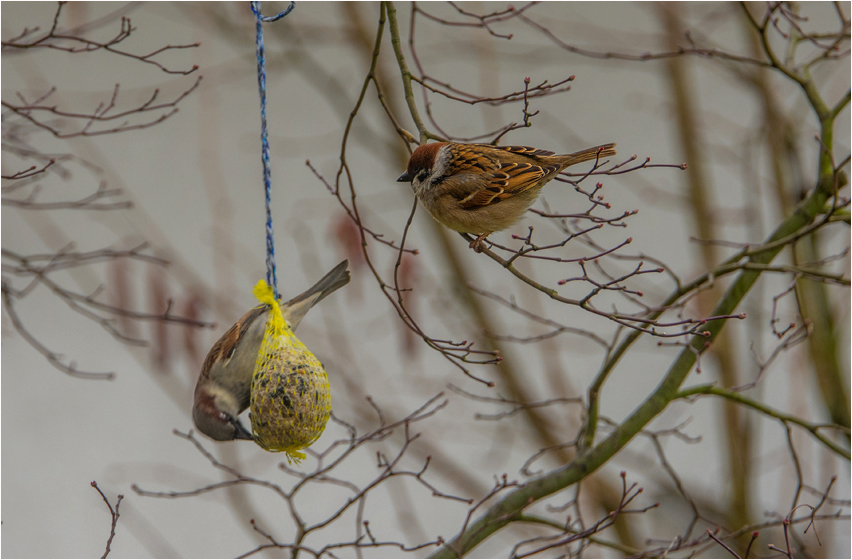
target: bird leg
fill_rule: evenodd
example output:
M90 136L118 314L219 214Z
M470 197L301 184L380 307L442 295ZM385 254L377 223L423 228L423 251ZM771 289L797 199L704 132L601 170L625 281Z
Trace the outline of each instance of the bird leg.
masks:
M483 242L491 232L487 232L480 235L470 243L469 247L478 253L482 252L484 248L483 246Z

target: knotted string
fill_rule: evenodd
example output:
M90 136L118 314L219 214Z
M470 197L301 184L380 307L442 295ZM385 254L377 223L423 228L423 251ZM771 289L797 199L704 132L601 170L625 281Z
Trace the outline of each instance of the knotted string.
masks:
M272 287L273 293L276 300L278 299L277 278L275 259L271 206L271 178L266 111L266 84L265 57L263 41L262 23L278 21L290 13L296 4L292 0L289 7L276 16L264 17L261 13L261 1L252 1L250 4L252 12L256 15L256 49L258 73L258 80L261 110L261 129L263 176L265 192L265 206L266 212L267 284Z

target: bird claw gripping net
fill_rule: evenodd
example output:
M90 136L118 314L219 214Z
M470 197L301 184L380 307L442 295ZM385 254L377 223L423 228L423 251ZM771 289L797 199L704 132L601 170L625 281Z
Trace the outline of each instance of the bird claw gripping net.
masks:
M322 364L296 337L284 319L281 310L272 290L265 281L261 280L254 289L254 296L271 308L252 378L250 405L251 428L257 444L269 451L286 453L288 461L299 462L307 456L298 450L306 448L319 438L325 428L331 412L330 388L327 375Z

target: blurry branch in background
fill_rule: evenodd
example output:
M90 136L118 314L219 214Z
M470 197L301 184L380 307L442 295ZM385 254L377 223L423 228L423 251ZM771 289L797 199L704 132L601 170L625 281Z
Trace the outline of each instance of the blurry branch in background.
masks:
M559 397L538 402L522 402L505 398L501 396L495 397L491 397L473 394L451 384L450 383L449 389L462 396L475 401L514 406L511 410L494 414L488 414L476 413L474 418L478 420L500 420L514 415L523 410L533 408L545 407L557 404L582 404L582 398L573 398Z
M78 370L74 359L66 363L62 356L50 350L40 342L37 335L27 329L15 308L16 303L24 299L40 286L44 286L71 309L98 324L114 338L122 343L139 346L147 345L146 341L126 334L115 326L116 320L125 320L174 323L197 327L213 327L210 323L171 314L172 301L168 301L165 309L159 313L146 313L111 305L98 300L98 296L103 292L103 286L98 286L92 293L84 294L71 290L49 277L50 273L76 267L89 266L100 262L130 259L154 263L160 266L167 264L160 259L140 253L144 245L126 251L106 249L85 253L71 252L71 245L55 254L23 256L7 249L2 250L3 265L2 296L5 309L18 333L35 349L46 357L51 364L61 371L73 376L91 379L114 379L114 373L97 373ZM27 284L19 289L13 287L12 276L27 279Z
M712 44L708 37L704 37L700 29L690 29L685 32L683 37L687 44L665 52L648 52L637 54L597 51L576 46L564 42L545 26L524 15L519 15L518 19L535 29L559 47L569 52L590 58L611 59L639 62L672 58L688 55L694 55L761 67L777 67L773 61L760 57L729 52L721 46ZM836 9L841 26L839 32L815 33L803 33L799 24L808 20L798 15L783 2L770 2L760 25L763 30L776 32L778 36L788 41L794 53L800 42L808 42L818 47L816 55L798 64L800 68L806 69L819 62L835 60L841 60L849 55L848 44L844 50L843 45L849 38L849 20L840 7ZM779 28L784 23L790 28L785 32ZM746 3L740 3L747 13Z
M614 510L588 528L581 530L571 527L569 523L562 527L549 520L531 516L522 515L518 522L525 523L539 523L560 529L561 533L521 541L514 546L511 553L511 558L523 558L531 556L559 547L567 547L573 543L579 543L578 553L582 553L583 549L591 543L594 536L613 525L620 515L641 514L658 507L659 503L636 509L627 509L628 505L644 491L635 482L628 486L626 480L627 476L625 471L621 471L622 486L621 497L617 506ZM597 541L598 546L607 546L600 541ZM529 547L526 551L521 547ZM618 545L611 548L619 549Z
M2 50L20 54L28 49L38 49L43 48L74 53L88 53L101 50L141 62L153 65L166 73L186 75L194 72L198 69L197 64L186 70L170 69L154 59L157 55L169 51L199 47L198 43L179 45L168 45L155 50L147 54L134 54L115 47L128 38L138 28L132 27L130 18L121 16L119 29L115 36L105 42L101 42L88 39L77 34L84 30L80 28L69 31L62 30L59 26L60 17L63 7L67 2L62 1L57 3L57 8L50 29L40 35L40 27L25 28L20 34L9 40L2 42Z
M434 134L426 128L412 109L412 116L421 136L420 144L429 139L468 142L493 137L491 143L496 144L499 139L512 130L532 126L530 119L539 112L528 112L530 99L548 96L569 91L571 86L566 85L576 78L572 75L552 84L545 80L530 88L531 78L525 78L523 90L492 97L486 97L458 89L446 82L436 79L425 71L416 50L415 30L418 14L422 14L426 18L443 25L479 28L487 30L492 36L505 39L512 39L512 34L504 35L495 32L491 25L508 21L534 6L536 2L531 2L518 9L511 7L503 10L480 16L463 11L454 3L449 4L460 14L475 21L452 22L437 17L423 10L417 3L413 1L408 43L413 61L418 71L417 75L409 72L401 48L401 43L396 23L396 11L392 3L387 6L393 15L391 22L391 30L395 53L402 73L406 96L410 109L415 103L411 82L420 84L424 107L431 125L439 134ZM472 106L484 103L494 108L508 103L523 101L524 105L522 124L515 122L506 125L495 131L472 137L455 136L445 131L438 123L432 111L432 104L429 99L430 92L451 100Z
M418 123L421 139L425 132L427 138L467 142L493 137L491 143L496 144L501 137L513 130L532 126L530 119L539 112L528 112L530 99L570 91L570 86L564 85L576 79L573 75L551 84L546 80L531 88L531 78L525 78L523 91L519 91L494 97L485 97L460 90L427 74L424 69L416 50L415 31L418 14L442 25L481 28L485 29L494 37L511 39L513 35L503 35L495 32L490 25L509 20L518 16L536 3L531 2L518 9L510 7L505 10L481 16L465 12L451 2L450 5L460 14L479 21L452 22L438 18L423 10L416 2L412 2L412 11L408 44L419 75L408 74L410 80L420 84L424 107L431 125L438 131L439 135L432 134ZM495 107L505 104L522 100L524 104L522 124L515 122L506 125L499 130L472 137L455 136L445 131L438 123L433 113L429 99L430 92L452 100L473 106L482 103ZM400 49L395 49L402 69L405 65Z
M437 17L423 10L416 2L412 2L412 10L413 16L419 12L425 17L443 25L464 27L483 28L489 32L494 37L506 39L510 39L514 36L511 34L502 34L495 31L490 25L508 20L515 17L519 14L534 6L538 2L529 2L521 8L517 8L510 6L503 10L496 11L489 14L480 15L469 12L462 9L454 2L447 3L460 15L468 19L462 19L462 21L453 21Z
M537 323L554 328L550 332L535 336L527 337L521 337L510 335L501 335L490 333L493 339L525 344L538 342L550 338L555 337L563 333L569 333L582 336L597 344L607 351L613 348L610 343L594 333L588 330L561 324L550 319L525 310L516 304L513 297L508 300L499 295L469 284L469 289L473 292L496 302Z
M26 212L68 210L122 211L132 208L131 202L114 199L122 194L120 189L112 189L99 177L103 172L97 166L69 153L54 153L56 146L38 135L45 132L65 141L78 137L113 134L155 126L175 114L179 103L197 89L201 76L170 101L158 102L159 89L155 89L146 101L119 110L120 84L116 84L108 101L101 101L94 110L69 110L46 104L63 86L55 85L32 98L16 91L16 102L2 99L3 180L2 205ZM104 285L98 285L88 294L69 288L68 272L85 267L100 271L103 264L137 261L158 267L167 266L167 261L144 252L149 246L144 241L129 249L114 247L77 252L73 242L54 253L26 255L9 246L10 237L6 236L2 253L2 288L3 306L16 331L55 367L70 375L90 379L112 379L114 374L79 370L74 359L67 360L44 344L38 333L28 329L16 306L29 296L40 297L37 287L44 287L73 311L98 324L114 338L125 344L144 346L147 342L132 334L131 322L175 323L191 327L211 327L210 323L173 314L171 299L153 313L137 311L119 302L115 305L100 300ZM172 70L152 59L163 52L197 47L193 45L167 46L147 54L138 55L116 48L135 31L128 18L122 16L119 33L106 42L94 41L75 34L85 29L61 31L60 22L64 2L59 2L48 32L41 33L39 27L24 29L19 35L2 43L2 56L27 56L40 48L80 55L101 50L128 60L148 64L170 74L189 74L198 69ZM73 197L81 182L78 169L97 178L97 188L90 194Z
M34 100L26 100L22 94L17 94L20 104L14 104L3 100L2 106L38 127L49 132L58 138L71 138L79 136L94 136L142 129L157 125L177 113L177 105L197 88L203 78L199 76L191 86L178 95L171 101L155 103L159 94L159 89L155 89L148 100L129 109L113 112L116 107L119 95L120 85L116 84L109 101L99 103L95 109L89 112L77 112L60 110L55 106L42 105L56 90L55 86ZM82 122L82 125L69 131L63 129L63 124ZM92 129L93 124L109 123L107 127ZM59 117L59 121L46 120L38 115L43 114L48 118ZM141 115L143 119L127 120ZM153 113L153 117L147 117L148 113ZM111 122L121 120L116 125Z
M674 116L684 159L689 162L690 172L684 180L688 188L692 222L699 239L716 239L720 226L712 211L716 189L711 180L708 152L700 119L692 72L685 57L672 57L665 61L674 109ZM734 402L725 401L723 412L727 446L728 474L731 484L727 523L734 528L751 523L750 485L752 481L752 423ZM729 328L721 333L710 351L717 361L721 382L726 388L740 384L743 375L736 357L736 337ZM678 47L684 25L679 3L655 4L665 30L667 47L674 49ZM707 314L722 294L722 284L714 284L696 296L696 304L701 314ZM717 244L704 243L699 245L703 269L712 269L720 259Z
M120 516L119 510L120 504L124 497L122 494L118 494L114 509L103 492L98 486L96 481L92 481L91 485L101 496L108 508L111 516L111 520L110 533L106 545L105 552L101 558L107 558L110 552L110 547L114 537L117 523Z
M333 441L322 451L306 449L307 454L316 461L311 472L301 472L282 462L279 467L293 483L286 486L247 476L216 459L191 432L187 434L175 431L175 435L191 442L213 466L229 475L228 480L186 491L157 492L142 489L135 484L131 488L141 496L164 498L191 497L236 485L252 485L267 489L278 496L285 502L292 521L292 537L285 540L272 535L272 530L280 531L283 527L269 528L258 527L252 519L252 525L266 542L238 556L249 557L268 549L287 549L294 558L303 551L317 558L326 555L334 557L336 550L345 549L356 551L390 547L403 551L414 551L442 544L442 540L409 545L377 535L370 529L367 496L394 478L409 478L414 480L434 498L470 504L473 500L443 492L431 484L425 476L430 462L429 456L416 470L402 467L407 451L419 439L420 433L412 433L413 426L433 416L445 407L448 401L439 393L402 419L394 421L387 420L381 408L368 397L368 401L378 418L378 426L361 435L354 425L332 415L333 429L346 431L347 437ZM329 484L342 488L346 493L330 515L319 521L306 521L297 504L297 496L309 495L316 484ZM375 457L377 473L371 481L361 484L352 481L350 475L357 473L350 461L356 454L388 440L401 431L403 438L395 453L388 455L377 449ZM326 544L317 550L304 543L316 533L320 533ZM355 526L348 530L344 526L345 515L353 509L355 513ZM350 530L353 536L351 540L341 540ZM312 510L303 515L313 515L316 511Z
M732 391L709 385L701 385L684 390L678 393L676 398L686 398L698 395L716 395L735 402L780 420L787 428L789 424L795 424L807 430L820 442L838 455L848 460L850 459L850 451L832 440L821 433L821 429L837 431L849 435L849 429L836 424L821 424L807 421L773 409L757 401L747 397L738 392Z
M848 183L849 155L837 165L832 149L833 136L830 126L839 113L850 104L850 91L832 107L822 100L811 76L811 69L818 64L849 56L850 20L839 3L835 5L840 31L826 34L805 31L801 28L808 20L798 15L799 7L775 4L760 17L753 14L746 3L741 5L748 22L754 29L759 43L773 67L795 82L801 87L822 125L823 130L817 140L820 144L819 159L820 169L828 181L827 169L833 169L834 195L821 210L830 222L836 212L842 220L846 217L840 212L848 213L848 198L843 202L838 191ZM809 346L817 380L827 409L833 422L850 428L849 389L843 378L849 379L839 365L836 322L838 318L831 304L825 287L810 281L799 281L800 275L796 277L797 302L803 320L811 322L814 332L809 338ZM804 242L795 246L792 255L792 262L798 266L801 260L825 263L820 257L819 236L817 231ZM772 43L779 33L788 44L782 59ZM810 57L806 55L799 61L800 46L812 46ZM778 20L788 23L787 32L781 31Z
M160 90L155 88L148 100L129 108L115 111L118 104L120 84L116 84L108 101L101 101L94 110L72 111L59 109L56 105L44 105L57 90L56 85L34 99L27 99L21 92L16 93L18 104L3 99L2 106L35 126L48 131L58 138L71 138L79 136L94 136L147 128L162 122L175 114L179 103L197 88L201 80L200 75L193 84L170 101L156 103ZM169 74L187 75L199 69L195 64L189 70L171 70L152 58L168 51L199 47L198 43L166 46L147 54L141 55L119 50L114 47L131 36L136 29L132 26L129 18L121 16L121 28L113 38L105 42L92 41L76 34L84 29L61 31L59 27L61 12L66 2L59 2L50 29L39 36L40 27L26 28L15 38L2 42L2 52L4 56L23 55L42 48L77 54L103 50L112 54L152 65ZM3 114L4 140L8 114ZM84 123L69 130L69 126L80 122ZM49 120L58 117L57 121Z
M106 181L101 181L98 185L97 191L78 200L53 202L39 202L35 199L41 192L40 185L36 184L25 199L6 197L2 197L2 205L30 210L48 210L71 209L98 210L109 210L128 209L133 206L129 201L109 202L98 202L98 201L121 195L122 191L118 189L108 189ZM16 190L24 185L15 185L9 187Z

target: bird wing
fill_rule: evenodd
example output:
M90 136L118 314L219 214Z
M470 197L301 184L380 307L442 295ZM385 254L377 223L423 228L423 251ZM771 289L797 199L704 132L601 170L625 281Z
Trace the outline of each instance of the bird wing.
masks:
M206 358L202 371L211 372L213 364L218 361L224 365L232 356L237 347L237 343L244 335L258 317L267 311L265 304L252 309L239 320L224 334L220 338L211 349Z
M479 146L496 150L499 150L530 157L551 156L555 154L554 152L526 146L496 146L488 144L479 144Z
M328 273L313 286L298 296L285 303L282 307L284 319L294 332L307 311L328 295L349 283L351 277L348 269L348 260L344 260Z
M554 165L539 166L528 163L500 163L498 169L486 174L486 184L458 202L463 208L470 209L491 205L521 193L539 184L541 179L557 171L558 167ZM533 150L531 148L523 148L515 147L515 149Z

